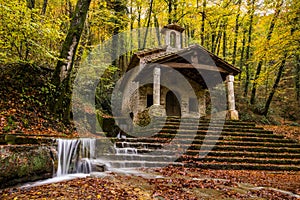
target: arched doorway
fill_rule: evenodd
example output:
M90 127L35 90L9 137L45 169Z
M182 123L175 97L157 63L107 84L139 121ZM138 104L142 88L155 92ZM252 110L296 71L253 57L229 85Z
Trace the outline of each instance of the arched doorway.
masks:
M181 116L181 111L180 104L175 94L171 91L169 91L168 93L167 91L166 98L166 112L167 116Z

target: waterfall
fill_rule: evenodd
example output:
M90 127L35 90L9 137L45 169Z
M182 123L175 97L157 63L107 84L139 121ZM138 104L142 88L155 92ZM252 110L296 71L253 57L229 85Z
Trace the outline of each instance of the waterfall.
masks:
M126 147L125 143L126 144L125 142L121 142L121 147L117 147L115 143L114 146L114 148L116 152L116 155L134 155L138 154L137 149L138 148Z
M95 159L95 152L96 140L94 139L86 138L82 138L80 139L59 139L57 140L58 144L58 150L57 148L58 158L58 166L56 176L60 176L72 173L90 173L92 169L91 159Z

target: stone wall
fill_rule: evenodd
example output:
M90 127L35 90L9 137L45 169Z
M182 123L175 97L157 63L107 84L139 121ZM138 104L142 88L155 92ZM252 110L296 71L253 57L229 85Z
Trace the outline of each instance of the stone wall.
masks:
M55 163L56 156L55 147L42 145L34 145L31 144L27 145L0 145L0 188L3 188L21 183L43 179L52 177Z

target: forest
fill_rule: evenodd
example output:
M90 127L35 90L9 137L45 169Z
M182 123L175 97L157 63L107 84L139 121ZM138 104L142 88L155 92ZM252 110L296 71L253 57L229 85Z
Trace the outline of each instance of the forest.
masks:
M0 0L0 199L254 199L300 199L300 194L300 55L300 1L295 0L85 0ZM180 45L187 47L196 44L197 48L205 48L210 55L235 69L234 83L227 77L234 78L231 73L225 75L227 91L216 88L215 92L234 93L235 101L227 94L228 106L233 102L240 120L213 121L212 115L205 118L168 115L163 122L161 115L150 118L150 105L140 115L140 124L135 122L129 112L131 127L135 128L137 136L123 130L112 110L123 110L113 104L114 90L127 72L138 53L161 51L158 47L164 48L163 27L171 24L175 27L182 27L183 37ZM161 84L158 80L152 86L152 94L149 98L154 106L154 88ZM214 108L203 106L207 115ZM191 110L200 115L200 110L184 105ZM149 128L147 123L153 119L156 124ZM83 116L78 126L77 113ZM204 104L213 98L204 96ZM161 75L153 73L153 80ZM160 88L156 94L160 102ZM185 104L198 103L195 99ZM148 102L147 92L145 97Z
M114 83L125 72L131 56L136 51L144 48L148 37L158 45L162 45L162 40L158 34L152 32L168 24L175 23L185 28L185 44L199 44L226 61L240 69L242 73L236 78L237 102L243 120L252 120L257 115L263 116L262 121L275 122L280 119L295 121L299 120L300 89L299 32L299 21L300 3L295 0L278 0L274 1L264 0L238 0L210 1L206 0L184 1L179 0L149 1L130 0L102 1L64 0L60 1L34 0L21 1L13 0L2 0L0 6L1 11L0 46L0 66L12 66L19 64L25 67L32 66L46 69L53 72L47 83L47 105L53 113L66 113L58 117L70 121L70 110L66 96L70 96L72 83L81 63L93 49L115 35L127 31L144 28L149 31L139 32L138 37L143 38L137 42L136 48L122 55L113 62L107 76L100 82L107 87L113 87ZM100 108L107 107L107 96L98 93L96 100ZM66 61L70 67L64 79L59 80L61 68ZM66 50L71 44L73 35L79 42L73 47L74 51L69 58ZM124 41L115 41L111 45L119 49L130 40ZM58 95L63 93L64 97Z

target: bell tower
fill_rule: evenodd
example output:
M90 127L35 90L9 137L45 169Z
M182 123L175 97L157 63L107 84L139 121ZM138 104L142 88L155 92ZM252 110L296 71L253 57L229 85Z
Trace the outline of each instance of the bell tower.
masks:
M170 24L168 25L163 27L162 31L161 32L164 36L165 34L165 44L167 47L167 51L172 51L182 49L182 33L185 29L176 24Z

